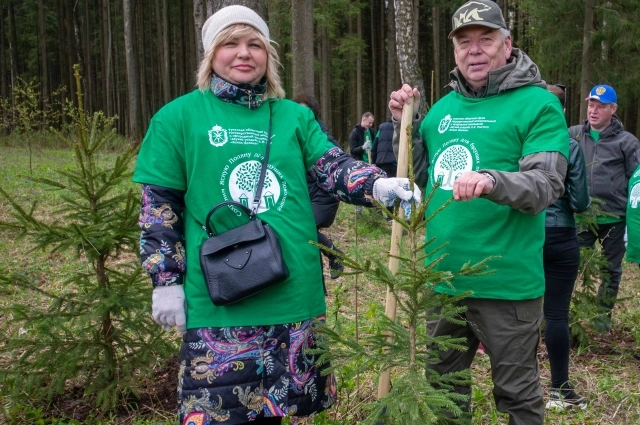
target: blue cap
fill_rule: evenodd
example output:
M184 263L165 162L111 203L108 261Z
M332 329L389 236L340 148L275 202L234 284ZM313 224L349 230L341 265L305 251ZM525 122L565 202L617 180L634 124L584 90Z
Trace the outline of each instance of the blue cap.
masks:
M617 96L615 90L611 86L605 85L597 85L592 88L589 95L585 100L596 100L604 104L617 103Z

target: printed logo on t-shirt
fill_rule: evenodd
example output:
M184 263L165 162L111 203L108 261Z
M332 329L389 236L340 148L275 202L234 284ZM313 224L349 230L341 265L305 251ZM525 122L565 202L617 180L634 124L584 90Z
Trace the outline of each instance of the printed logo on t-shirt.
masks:
M640 182L637 182L632 188L629 194L629 204L631 208L638 208L638 207L640 203Z
M448 114L440 122L438 128L438 132L442 134L447 131L458 132L468 132L469 130L480 129L489 129L491 124L496 123L496 120L490 120L485 117L473 117L455 118Z
M232 200L251 208L253 203L257 183L259 179L263 157L261 153L245 153L229 159L221 174L219 182L224 200L228 201ZM258 213L263 212L275 207L279 211L283 208L287 195L287 186L282 174L275 166L269 164L265 174Z
M452 120L451 115L446 115L440 122L438 129L439 133L444 133L448 129L450 125Z
M267 135L267 131L258 130L247 128L233 128L225 129L217 124L208 131L209 141L212 146L217 147L221 147L228 143L231 145L251 145L256 146L266 143ZM272 135L273 138L276 135Z
M218 147L222 146L228 142L228 136L227 131L217 124L212 127L212 129L208 131L209 138L211 145Z
M445 143L431 158L431 176L432 182L440 184L439 188L445 190L452 190L455 180L466 171L476 170L480 161L478 151L474 144L465 139L452 139Z

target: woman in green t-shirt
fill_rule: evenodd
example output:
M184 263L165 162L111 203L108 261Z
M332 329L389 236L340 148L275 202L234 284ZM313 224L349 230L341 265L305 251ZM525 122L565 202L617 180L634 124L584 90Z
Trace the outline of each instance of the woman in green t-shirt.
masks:
M323 320L326 310L318 248L308 242L317 238L305 177L308 170L319 187L340 200L369 207L372 198L390 206L400 197L400 205L409 208L412 200L420 200L420 193L410 191L408 179L388 179L382 170L354 159L329 142L309 109L285 99L277 71L279 56L270 42L268 25L252 10L238 5L222 8L206 21L201 32L205 55L197 76L198 89L165 105L152 119L136 164L134 180L143 185L140 250L142 262L153 283L152 315L166 331L176 326L183 336L179 357L178 413L181 424L280 424L282 416L307 416L332 406L337 392L332 375L324 376L315 355L308 351L316 346L315 319ZM215 204L227 201L245 202L254 194L268 139L270 148L257 216L277 233L291 277L257 294L225 306L212 305L198 259L199 249L208 236L203 227L207 214ZM218 234L245 222L228 208L222 208L210 221Z

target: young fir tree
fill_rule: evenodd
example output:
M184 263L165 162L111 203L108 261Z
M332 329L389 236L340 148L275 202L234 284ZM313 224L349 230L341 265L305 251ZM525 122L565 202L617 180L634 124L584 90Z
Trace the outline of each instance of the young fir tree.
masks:
M425 374L425 364L436 360L440 352L451 349L466 350L465 339L447 336L431 337L426 332L426 322L442 318L454 323L465 324L460 315L465 309L456 303L470 294L451 297L434 292L437 285L455 285L455 278L462 275L475 276L491 272L488 268L489 258L477 264L466 263L459 271L438 271L433 268L447 255L442 251L448 242L431 239L424 241L424 225L449 204L444 205L425 219L425 212L433 192L417 208L414 204L408 220L388 212L384 206L378 205L379 209L401 223L405 234L399 260L399 269L394 275L382 261L366 260L362 263L344 254L326 250L341 258L341 262L353 271L347 274L358 274L380 286L380 293L388 289L397 302L397 317L393 320L383 314L375 316L365 332L359 332L358 342L340 327L340 322L336 321L335 327L319 325L324 339L319 350L321 362L331 361L331 371L340 370L344 379L349 380L362 374L378 376L381 371L392 370L392 388L386 396L364 406L367 416L360 424L437 424L446 419L451 424L468 422L469 418L458 406L469 398L454 392L454 386L471 383L469 370L440 376L433 372ZM425 258L441 251L441 255L426 265ZM411 165L408 173L413 183ZM410 125L406 132L411 134Z
M580 248L580 261L579 272L571 302L570 315L570 329L572 338L576 344L585 347L592 345L592 340L590 336L590 329L601 330L610 319L608 315L609 310L601 308L600 304L615 301L603 294L599 294L599 288L601 284L606 285L609 281L609 276L606 270L608 263L601 250L597 245L595 249L584 247ZM617 218L617 216L600 210L598 206L603 202L596 198L592 198L592 203L587 211L579 215L578 225L580 230L585 230L597 233L597 217Z
M106 118L101 111L87 117L81 106L71 110L74 131L68 136L58 133L59 138L72 146L76 164L74 168L59 172L64 183L42 178L31 178L33 182L61 192L63 201L49 217L42 219L37 216L37 202L25 209L0 187L0 193L12 208L11 221L0 222L0 229L8 230L30 240L34 252L73 252L78 262L77 271L62 282L63 289L58 291L32 281L23 274L15 273L0 281L3 291L25 292L34 296L14 297L4 313L0 353L6 361L0 372L1 392L24 404L36 404L50 401L73 385L81 387L85 398L103 414L134 399L142 378L150 376L159 359L166 358L175 350L175 344L165 338L151 318L149 288L137 260L139 201L132 188L124 192L120 186L129 184L135 151L128 148L110 164L98 165L98 154L116 135L112 119ZM78 105L83 105L80 76L76 65ZM34 305L33 299L45 300Z

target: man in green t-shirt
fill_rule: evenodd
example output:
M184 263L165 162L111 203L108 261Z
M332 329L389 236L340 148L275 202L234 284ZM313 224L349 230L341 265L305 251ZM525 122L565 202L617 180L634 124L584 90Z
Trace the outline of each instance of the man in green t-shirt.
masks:
M461 5L452 18L454 53L457 66L451 73L451 92L435 103L421 123L413 124L420 129L413 139L413 164L417 183L433 193L426 212L427 218L453 197L456 202L451 203L427 222L427 237L443 248L427 254L426 263L432 263L438 255L447 254L434 266L438 270L457 273L468 263L474 264L492 256L489 266L494 272L483 276L457 276L450 282L426 282L438 292L454 296L471 291L470 296L458 303L467 309L461 316L467 322L462 325L439 320L427 323L429 335L466 338L467 351L450 350L440 353L440 361L428 364L428 370L441 374L468 369L481 342L490 358L497 410L510 414L510 424L542 425L544 421L544 402L537 359L542 301L545 286L542 256L545 220L543 211L563 193L569 145L562 108L556 97L547 91L537 66L519 49L514 48L500 8L491 0L474 0ZM401 89L392 93L389 105L396 127L401 116L402 107L411 96L419 101L419 91L405 84ZM456 386L456 392L471 395L471 386ZM469 401L462 407L468 411Z
M630 178L640 163L640 143L636 137L624 130L622 123L615 114L617 110L617 96L615 90L609 85L600 84L593 87L588 97L588 119L581 125L572 126L569 134L578 141L584 153L585 161L588 165L587 176L590 196L604 202L598 206L601 210L617 217L603 216L597 217L598 230L596 234L587 229L578 233L580 246L594 248L597 240L600 244L608 264L603 271L609 275L609 282L601 284L598 291L598 301L603 314L594 324L595 329L606 334L611 328L611 314L616 300L622 273L622 262L625 252L624 240L626 207L628 194L627 187Z

